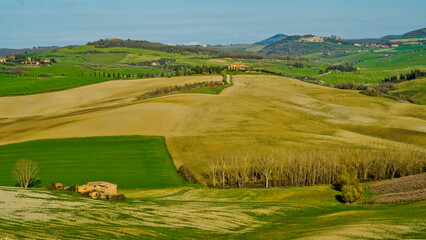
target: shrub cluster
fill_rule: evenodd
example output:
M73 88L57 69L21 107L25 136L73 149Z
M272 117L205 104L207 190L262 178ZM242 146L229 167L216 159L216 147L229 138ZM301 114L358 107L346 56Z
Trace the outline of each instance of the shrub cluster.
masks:
M347 172L346 172L339 176L334 184L335 188L340 191L342 192L340 196L341 200L346 203L352 203L357 201L362 198L363 190L357 177L352 175Z
M182 91L186 91L199 88L205 87L209 87L215 90L218 86L227 84L227 83L223 81L219 82L217 81L213 81L215 82L203 82L180 85L177 85L169 87L161 88L143 94L137 97L137 100L141 100L156 97L165 95Z

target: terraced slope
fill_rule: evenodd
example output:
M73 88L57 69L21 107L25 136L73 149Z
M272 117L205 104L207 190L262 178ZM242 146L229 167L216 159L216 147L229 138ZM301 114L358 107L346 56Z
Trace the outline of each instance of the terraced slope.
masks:
M187 94L178 94L138 102L134 101L138 95L157 87L197 81L205 81L207 77L192 77L109 82L60 92L28 96L0 98L0 129L0 144L39 139L96 136L131 135L148 135L165 136L169 150L177 166L184 164L200 173L206 169L209 158L220 153L244 149L258 149L263 148L278 152L291 148L310 148L314 146L358 146L369 142L421 148L426 145L426 106L398 102L382 98L364 96L355 91L341 90L314 85L288 78L259 75L234 75L234 86L226 89L219 95Z

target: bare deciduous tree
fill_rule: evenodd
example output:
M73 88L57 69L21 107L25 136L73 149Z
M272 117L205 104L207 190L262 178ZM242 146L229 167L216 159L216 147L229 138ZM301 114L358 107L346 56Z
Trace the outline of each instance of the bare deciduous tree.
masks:
M37 163L31 160L30 160L22 159L24 160L19 160L15 165L15 170L14 168L13 173L19 185L20 186L26 188L31 184L36 181L36 176L39 170Z
M272 155L268 154L258 154L257 157L258 164L258 169L265 179L265 187L268 188L269 186L269 180L272 173L275 168L276 164L276 160Z

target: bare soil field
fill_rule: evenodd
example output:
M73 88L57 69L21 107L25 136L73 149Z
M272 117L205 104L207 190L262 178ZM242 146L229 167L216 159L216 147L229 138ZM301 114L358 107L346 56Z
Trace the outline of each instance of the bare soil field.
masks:
M373 203L389 203L396 202L413 201L426 200L426 173L422 173L424 174L420 174L399 178L377 183L370 186L369 187L372 193L381 194L373 197Z

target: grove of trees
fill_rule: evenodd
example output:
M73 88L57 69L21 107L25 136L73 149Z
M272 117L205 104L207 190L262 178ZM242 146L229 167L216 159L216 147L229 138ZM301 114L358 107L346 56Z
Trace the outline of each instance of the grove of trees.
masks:
M251 152L222 154L211 158L208 165L208 171L203 174L208 180L208 184L214 187L267 187L304 186L310 186L320 184L331 184L335 183L338 177L344 173L348 173L361 181L365 181L392 178L421 173L426 170L426 153L415 149L407 149L403 151L391 148L386 148L382 149L371 146L357 149L343 148L336 149L328 148L324 148L308 150L297 150L288 151L284 154L275 154L268 152Z

